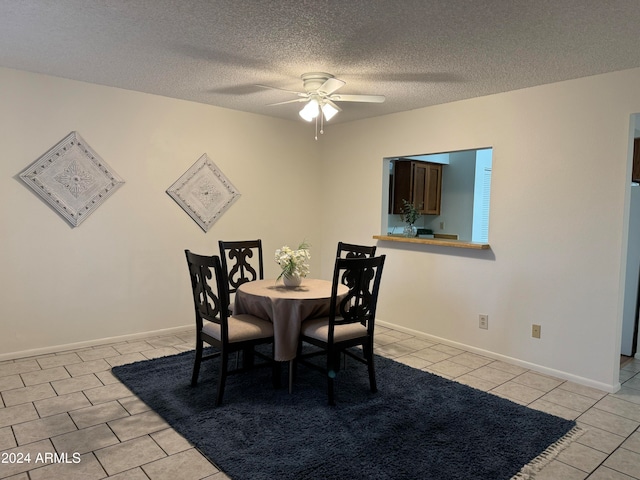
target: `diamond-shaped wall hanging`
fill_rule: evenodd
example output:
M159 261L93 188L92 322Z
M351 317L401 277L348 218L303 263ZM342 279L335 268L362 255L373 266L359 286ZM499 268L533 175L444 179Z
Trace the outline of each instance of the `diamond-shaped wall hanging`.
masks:
M206 232L210 229L213 224L239 197L240 193L215 164L205 153L166 191L194 221Z
M68 135L18 175L20 179L38 194L74 227L79 225L117 190L124 182L102 158L74 131Z

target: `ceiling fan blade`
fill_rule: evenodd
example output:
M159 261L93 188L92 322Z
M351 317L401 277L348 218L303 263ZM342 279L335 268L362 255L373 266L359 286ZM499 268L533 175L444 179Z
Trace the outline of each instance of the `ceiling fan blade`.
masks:
M281 88L260 84L255 84L255 86L263 88L286 92L294 94L300 96L307 96L307 93L296 91Z
M272 106L285 104L294 103L305 102L309 100L306 98L298 98L296 99L267 104L267 106Z
M334 78L330 78L324 82L317 90L319 94L324 96L329 95L336 91L340 88L345 85L344 81Z
M334 94L329 97L331 101L337 102L341 101L348 102L355 102L378 103L382 103L385 101L385 97L382 95L350 95L348 94L344 95L338 94Z
M332 101L328 99L325 99L324 102L330 105L338 111L342 111L342 109L336 104Z

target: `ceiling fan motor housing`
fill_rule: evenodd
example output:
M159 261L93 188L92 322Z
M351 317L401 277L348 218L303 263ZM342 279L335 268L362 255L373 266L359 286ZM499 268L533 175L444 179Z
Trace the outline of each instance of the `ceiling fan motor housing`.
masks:
M312 72L301 75L301 79L303 80L303 86L306 92L310 93L316 91L330 78L334 78L334 76L330 74L321 72Z

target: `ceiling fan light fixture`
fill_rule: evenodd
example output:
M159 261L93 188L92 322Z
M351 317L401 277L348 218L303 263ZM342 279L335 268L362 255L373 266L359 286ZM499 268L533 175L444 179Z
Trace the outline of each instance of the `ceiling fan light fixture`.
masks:
M320 110L318 101L316 99L312 99L300 110L299 115L305 120L310 122L318 116Z
M335 107L328 103L324 103L321 108L325 120L328 121L332 119L338 112L339 110L335 108Z
M305 102L299 113L300 117L309 123L315 120L316 128L316 141L319 129L320 134L324 134L324 122L330 121L336 114L342 110L338 102L382 103L385 99L384 95L341 94L335 93L345 85L344 81L336 78L331 74L320 72L311 72L300 75L303 82L303 91L290 90L258 84L259 87L283 91L294 94L299 98L268 104L272 105L279 105L292 103Z

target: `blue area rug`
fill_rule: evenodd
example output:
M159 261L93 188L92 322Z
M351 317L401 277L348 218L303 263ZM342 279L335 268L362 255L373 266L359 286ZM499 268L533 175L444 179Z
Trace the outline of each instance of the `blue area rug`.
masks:
M270 376L271 368L264 368L229 377L222 407L213 407L217 374L217 360L202 363L199 386L190 388L194 352L186 353L112 368L113 372L121 381L233 480L317 480L321 479L360 480L410 479L433 480L503 480L527 478L532 470L522 468L536 459L550 455L570 437L575 422L556 417L378 356L376 367L379 392L370 393L366 367L351 361L336 380L336 407L327 406L326 382L319 372L300 366L292 395L287 388L273 389ZM283 367L283 385L287 385L287 369Z

